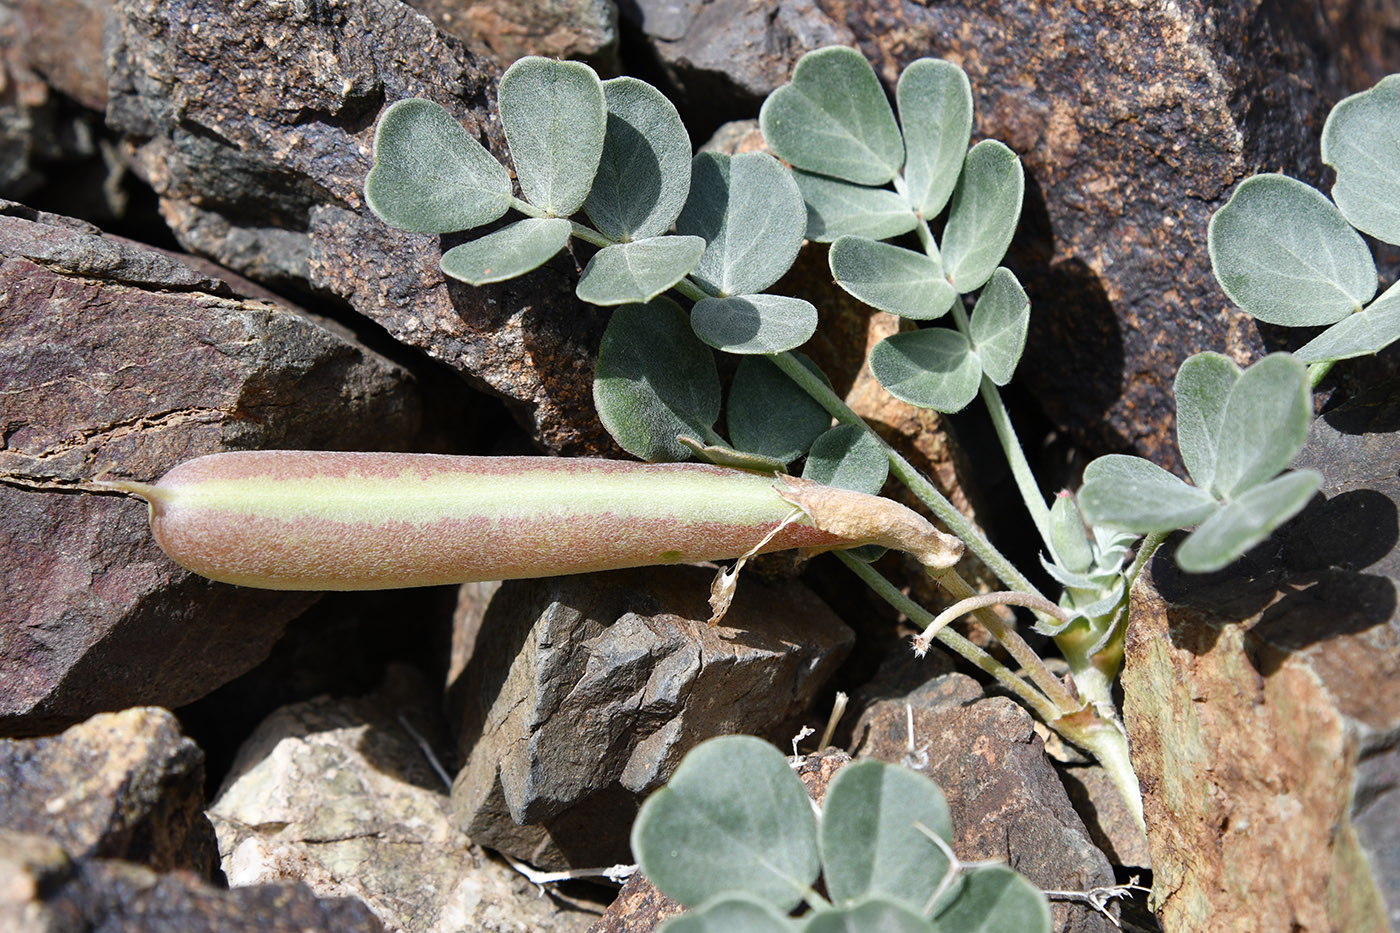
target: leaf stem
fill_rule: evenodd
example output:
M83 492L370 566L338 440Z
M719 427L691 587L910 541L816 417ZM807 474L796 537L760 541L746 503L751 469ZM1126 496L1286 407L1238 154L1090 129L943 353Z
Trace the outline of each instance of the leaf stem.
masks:
M996 385L985 373L982 377L980 392L984 403L989 413L1018 489L1039 534L1049 553L1055 553L1050 533L1050 513Z
M1333 360L1329 360L1310 364L1307 368L1308 382L1310 389L1315 389L1318 385L1326 376L1337 361Z

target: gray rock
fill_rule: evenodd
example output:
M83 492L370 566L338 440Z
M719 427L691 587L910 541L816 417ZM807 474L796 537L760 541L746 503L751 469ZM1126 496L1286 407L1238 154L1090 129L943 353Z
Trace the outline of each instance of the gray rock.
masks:
M418 429L418 403L406 371L287 306L241 298L225 283L160 254L96 232L92 227L0 204L0 291L8 297L0 324L0 501L8 532L0 543L0 658L9 674L0 685L0 735L59 729L97 712L142 704L182 706L260 662L285 623L315 597L215 586L174 566L154 544L140 503L80 492L87 480L104 471L151 481L182 460L219 449L287 447L402 448Z
M18 832L46 835L74 857L122 859L160 871L182 869L210 878L217 858L212 829L204 815L204 756L196 745L182 735L173 714L159 708L135 708L116 713L100 714L55 736L22 740L0 739L0 827Z
M456 823L476 841L545 867L591 867L630 860L627 836L639 799L665 781L683 754L706 737L734 732L765 734L805 708L851 646L853 634L814 596L797 582L772 585L751 577L742 580L734 604L721 626L709 626L707 598L713 571L687 566L503 583L486 611L470 662L452 689L458 744L465 762L452 791Z
M218 834L222 868L233 888L294 880L305 884L320 897L358 898L390 929L442 933L469 930L525 930L554 933L585 930L594 918L545 898L519 873L471 846L471 841L451 826L447 787L433 770L399 717L419 723L415 731L426 732L424 712L433 710L435 700L422 681L401 667L379 692L356 699L321 698L283 708L264 721L244 745L209 812Z
M596 453L615 450L594 414L591 393L592 363L607 312L579 304L573 293L578 267L568 254L523 278L481 289L445 283L437 262L462 237L415 235L390 229L371 215L362 200L376 119L385 104L407 97L427 97L442 103L496 154L505 154L502 130L492 107L498 65L472 56L463 45L399 0L340 0L334 3L254 1L233 6L213 0L117 0L109 34L109 124L130 137L132 164L158 193L162 212L183 245L255 279L313 289L342 299L387 330L393 338L449 365L473 384L504 396L540 444L553 452Z
M255 930L271 933L383 933L384 928L362 904L351 900L318 900L302 885L267 885L231 890L214 887L183 871L159 874L143 866L115 860L70 858L59 844L42 836L0 830L0 927L11 933L109 933L234 933Z
M936 677L902 697L879 699L864 710L854 729L855 755L906 764L927 775L941 787L949 806L954 832L953 848L962 860L1002 860L1043 889L1081 891L1114 883L1113 871L1073 808L1025 709L1006 697L987 697L977 683L963 674L951 673ZM1053 930L1109 933L1114 929L1107 918L1081 905L1052 902ZM912 705L914 753L910 755L907 704Z
M1133 760L1142 782L1159 915L1166 930L1192 926L1205 916L1219 930L1312 929L1375 931L1400 929L1400 557L1400 476L1400 386L1392 384L1318 419L1295 466L1317 469L1325 476L1318 495L1300 515L1231 567L1210 575L1184 575L1170 558L1171 542L1160 551L1134 592L1123 679Z

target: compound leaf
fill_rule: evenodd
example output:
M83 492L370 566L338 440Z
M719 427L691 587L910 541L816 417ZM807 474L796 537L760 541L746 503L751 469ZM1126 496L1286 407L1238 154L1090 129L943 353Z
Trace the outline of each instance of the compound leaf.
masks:
M762 901L739 894L726 894L709 901L697 909L669 918L656 928L656 933L794 933L796 926L790 919Z
M1212 491L1223 497L1233 497L1274 477L1294 459L1305 443L1312 417L1312 403L1304 364L1288 353L1276 353L1265 357L1246 369L1232 387L1221 417L1220 442Z
M815 332L818 321L817 309L810 303L798 298L765 294L757 294L723 298L700 299L692 308L691 323L697 335L710 346L735 354L772 354L792 349L806 342Z
M1260 174L1241 183L1226 205L1214 214L1208 226L1208 248L1214 274L1230 301L1263 322L1288 326L1315 326L1335 323L1365 305L1375 294L1379 282L1373 259L1364 241L1333 203L1319 191L1299 181L1280 174Z
M578 211L588 196L603 151L607 121L607 108L602 84L595 72L585 64L530 56L518 60L503 74L498 87L498 109L524 199L554 216L567 217Z
M957 295L945 276L939 261L925 254L860 236L842 236L833 243L828 254L829 266L836 281L845 291L872 307L913 319L926 320L937 318L948 311Z
M632 849L645 875L661 892L689 907L726 892L744 892L785 912L798 905L817 876L819 868L815 823L806 789L778 748L750 736L725 736L703 742L685 756L669 782L646 801L632 826Z
M1178 447L1187 470L1197 487L1217 494L1215 476L1224 411L1230 393L1242 371L1228 358L1218 353L1204 352L1191 357L1179 367L1174 384L1176 406Z
M689 236L659 236L605 247L592 257L581 275L576 287L576 294L581 300L598 305L614 305L629 302L646 302L675 285L695 267L706 245L701 238Z
M1249 490L1217 512L1190 534L1176 552L1177 563L1185 571L1203 573L1218 570L1233 562L1306 506L1321 481L1321 474L1306 470L1287 473Z
M903 163L904 147L889 101L869 62L860 52L848 47L828 47L807 53L796 65L791 82L772 91L760 110L760 126L771 151L796 168L866 185L883 185L892 181Z
M926 219L936 217L946 204L956 185L970 138L973 114L973 102L969 80L961 68L950 62L922 57L904 69L897 84L896 98L905 146L904 180L908 203Z
M685 312L672 300L662 297L645 304L626 304L614 311L601 341L593 389L594 400L601 422L621 447L635 456L648 461L683 461L691 458L691 451L675 439L682 434L708 438L721 408L721 390L712 352L694 336Z
M1078 496L1079 505L1087 521L1093 526L1106 525L1142 534L1175 530L1204 521L1220 507L1208 491L1188 484L1162 468L1142 458L1117 454L1100 457L1086 466L1083 484Z
M1400 245L1400 75L1389 75L1369 90L1344 99L1333 108L1324 126L1321 141L1322 160L1336 170L1336 181L1331 196L1344 216L1358 229L1388 243Z
M888 455L879 441L859 425L843 424L829 429L812 443L804 466L803 477L831 486L876 495L880 492L888 477L889 465Z
M936 327L892 335L876 345L870 353L869 365L876 379L895 397L914 405L947 413L959 411L977 395L982 375L981 362L964 337L955 330Z
M407 99L390 104L381 117L374 138L374 164L365 181L366 202L376 215L394 227L417 233L445 233L470 229L493 221L508 211L511 197L511 181L506 169L440 105L424 99Z
M452 248L441 257L440 264L445 274L473 285L479 285L508 280L537 268L556 254L568 241L572 228L569 220L558 218L526 218L477 239Z
M1364 310L1344 318L1295 352L1295 356L1304 363L1313 363L1344 359L1376 353L1400 338L1400 282L1390 288Z
M674 105L653 86L631 77L621 77L602 82L607 104L607 127L599 168L583 208L598 230L614 240L628 240L654 237L665 233L677 218L689 192L692 154L689 137Z
M690 193L676 224L677 233L701 236L708 245L692 276L700 286L720 297L755 294L775 283L793 264L806 229L806 210L792 174L768 154L753 152L732 156L704 151L693 158Z
M819 835L824 877L828 892L837 905L849 904L873 896L882 896L919 911L937 888L951 866L942 849L914 824L921 824L948 841L953 836L948 808L940 789L926 777L909 769L875 760L864 760L844 766L831 781L824 800Z
M830 425L832 417L812 397L789 378L771 361L761 356L745 356L740 360L731 384L726 410L726 416L729 436L738 449L774 458L787 465L805 453ZM824 380L826 376L803 354L794 354L801 363Z
M884 239L907 233L917 226L918 218L900 195L889 189L863 186L795 170L792 174L804 199L807 211L806 237L816 242L830 242L843 235L856 235Z
M937 913L935 920L938 933L1004 933L1009 930L1018 933L1048 933L1052 929L1049 905L1045 895L1023 876L1006 866L986 866L972 869L960 881L953 899L943 901L946 906Z
M982 362L983 370L996 385L1003 386L1010 382L1025 347L1030 314L1030 301L1014 274L1004 267L998 267L979 296L969 323L969 330L974 348Z
M1003 144L994 140L984 140L968 151L956 189L942 244L942 259L953 286L959 293L966 294L980 287L989 279L1004 257L1018 223L1024 192L1024 173L1019 158Z
M858 905L818 911L803 919L801 929L805 933L935 933L936 928L929 920L900 904L882 899L874 899Z

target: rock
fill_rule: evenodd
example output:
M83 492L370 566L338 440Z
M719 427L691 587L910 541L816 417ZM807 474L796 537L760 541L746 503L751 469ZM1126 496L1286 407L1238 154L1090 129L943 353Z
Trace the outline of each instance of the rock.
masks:
M286 623L315 597L222 587L192 576L170 562L153 543L142 504L80 492L87 480L104 471L150 481L184 459L220 449L281 447L392 448L405 446L418 428L417 400L406 371L288 307L239 298L227 284L156 252L101 234L89 225L0 204L0 292L7 296L0 332L0 479L0 506L8 531L0 546L0 661L11 674L0 683L0 735L56 730L100 711L142 704L182 706L258 663Z
M461 39L473 48L483 48L504 67L526 55L591 60L596 66L615 65L617 38L617 8L613 0L498 0L484 3L471 0L409 0L410 4L430 18L445 31Z
M161 872L182 869L210 878L217 857L212 830L204 814L204 759L199 747L183 736L173 715L159 708L135 708L116 713L100 714L55 736L22 740L0 739L0 827L17 832L46 835L74 857L123 859Z
M866 707L854 729L855 756L902 763L932 778L941 788L949 806L954 833L953 848L961 860L1003 860L1042 889L1081 891L1115 882L1107 857L1095 847L1036 735L1030 714L1007 697L986 697L978 684L966 675L951 673L936 677L902 698L880 699ZM1114 929L1107 918L1081 905L1052 902L1053 928L1058 933L1077 931L1108 933ZM915 751L910 754L906 703L912 705Z
M1301 345L1308 335L1257 326L1226 300L1212 274L1206 250L1206 223L1239 181L1257 171L1286 171L1314 184L1322 181L1318 142L1323 119L1333 103L1400 68L1400 45L1374 38L1394 34L1395 5L1333 0L1321 6L1114 2L1091 4L904 2L900 0L786 0L769 6L692 0L637 0L621 9L651 37L661 60L675 63L677 103L683 113L734 112L733 100L747 107L786 79L802 53L832 42L859 46L891 88L901 68L920 56L943 57L967 69L976 103L975 138L1000 138L1020 155L1029 178L1022 222L1008 262L1033 300L1030 344L1018 375L1056 421L1090 450L1130 450L1167 465L1176 463L1171 386L1178 363L1200 349L1222 350L1244 362L1268 350ZM743 90L714 77L719 72L737 74ZM695 77L681 74L680 48Z
M438 264L443 252L464 238L408 234L389 228L368 212L361 193L370 162L375 121L385 104L407 97L427 97L442 103L496 154L506 153L500 123L492 111L496 65L474 58L463 46L399 0L337 0L321 3L256 0L231 6L214 0L116 0L109 36L109 124L130 136L132 165L158 192L163 214L184 246L256 279L340 297L395 338L452 367L472 383L505 397L539 444L552 452L598 453L616 450L593 413L591 368L608 312L580 304L573 295L578 263L567 253L528 276L478 290L444 280Z
M13 933L65 933L76 930L120 930L132 933L161 933L179 930L188 933L233 933L255 929L267 933L383 933L384 928L362 904L351 900L318 900L302 885L267 885L231 890L212 887L186 871L159 874L145 867L114 860L92 859L71 860L58 843L41 836L0 830L0 928Z
M710 736L739 732L763 735L805 708L851 647L851 631L800 583L771 584L746 576L723 624L711 627L707 599L713 571L690 567L670 567L503 583L486 610L470 662L451 690L459 746L465 763L452 789L455 821L474 840L545 868L588 867L631 861L627 834L641 798L664 782L687 750Z
M266 720L247 741L209 812L218 834L221 864L233 888L282 881L302 881L321 897L359 898L389 929L417 931L503 930L526 929L548 933L584 930L593 918L541 897L524 877L472 847L470 840L451 826L446 780L435 773L403 721L417 722L419 732L436 703L422 679L399 667L380 691L365 697L342 700L324 697L282 708Z
M1133 761L1142 781L1158 913L1166 930L1210 926L1211 930L1320 929L1376 931L1400 929L1400 641L1396 586L1400 578L1400 477L1400 390L1393 384L1317 419L1297 466L1318 469L1325 477L1319 493L1303 513L1231 567L1211 575L1185 575L1170 558L1171 542L1156 555L1133 595L1123 680Z

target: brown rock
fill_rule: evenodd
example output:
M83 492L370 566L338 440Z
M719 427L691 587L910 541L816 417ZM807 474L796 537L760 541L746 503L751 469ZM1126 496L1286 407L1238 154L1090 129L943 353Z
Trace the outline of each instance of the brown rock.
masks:
M30 68L40 75L50 87L92 110L103 111L106 105L106 83L103 28L113 0L14 0L11 4L17 16L22 40L16 49Z
M0 828L48 836L74 857L123 859L160 871L184 869L209 878L217 858L212 830L203 814L204 758L198 747L182 735L173 714L158 708L134 708L118 713L100 714L53 737L22 740L0 739Z
M641 798L666 780L685 752L708 736L738 732L764 735L804 709L850 648L852 633L814 596L798 583L770 584L754 578L741 579L737 598L721 625L710 627L707 597L713 571L687 566L505 583L490 601L469 665L453 688L452 703L459 709L458 744L466 762L453 788L454 819L474 840L543 867L588 867L630 861L628 831Z
M1393 386L1317 420L1298 464L1323 471L1321 492L1300 516L1230 568L1207 576L1179 572L1165 546L1134 591L1123 682L1133 760L1142 782L1158 912L1166 929L1258 930L1295 929L1378 931L1400 928L1400 753L1400 613L1397 608L1400 482L1394 470L1400 450L1400 392Z
M443 30L465 41L471 47L484 49L504 67L526 55L592 60L599 66L615 60L617 40L617 6L610 0L499 0L495 2L475 2L471 0L410 0L411 5L440 25Z
M524 929L548 933L584 930L593 918L543 897L520 873L487 856L451 825L447 788L403 722L416 722L415 732L430 734L435 699L423 680L408 669L396 667L386 685L371 695L352 699L321 698L284 707L263 722L243 746L209 813L218 834L222 867L232 887L291 881L304 882L317 896L354 898L364 902L390 929L445 933L463 930Z
M417 405L405 371L289 308L237 297L229 286L157 253L97 233L91 226L1 205L0 289L7 297L0 319L0 477L0 503L8 531L0 546L0 662L10 673L0 685L0 733L19 734L60 728L98 711L148 703L176 706L189 702L259 662L287 620L309 605L315 597L220 587L191 576L167 560L151 540L144 507L133 501L75 492L103 470L149 481L188 457L225 448L290 447L402 447L417 429Z
M961 860L1002 860L1043 889L1081 891L1115 882L1106 856L1095 847L1037 737L1029 713L1006 697L986 697L978 683L961 674L944 674L901 698L878 700L865 709L854 729L855 755L902 763L934 779L946 797L955 834L952 845ZM1052 902L1053 930L1109 933L1113 928L1107 918L1081 905ZM914 751L910 752L906 702L913 707Z
M344 299L399 340L449 365L473 383L505 397L539 443L553 452L592 453L615 450L594 415L591 393L592 363L607 312L581 305L572 294L578 268L567 255L520 279L481 289L446 283L437 264L444 250L463 238L406 234L389 228L367 212L362 193L377 116L386 103L417 95L441 102L497 155L505 152L499 121L492 111L496 66L473 57L460 43L398 0L341 0L328 4L289 4L265 0L234 5L208 0L118 0L111 24L108 123L131 137L133 165L160 195L162 212L185 247L259 280L308 287Z
M268 885L232 890L214 888L186 871L159 874L145 867L114 860L91 859L70 860L60 845L41 836L0 830L0 928L13 933L67 933L78 930L119 930L134 933L232 933L255 930L271 933L383 933L384 928L362 904L351 900L318 900L302 885Z

